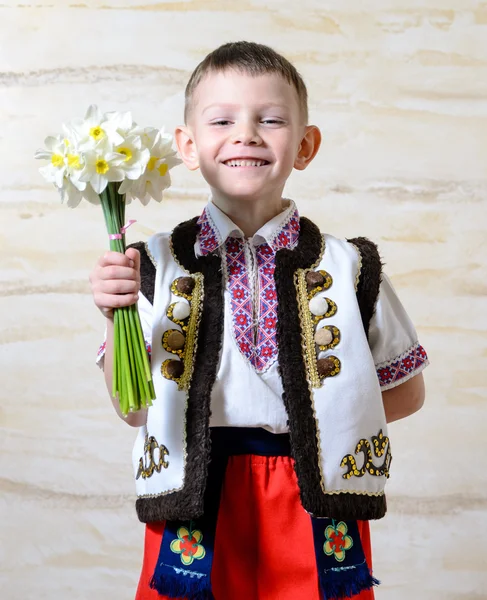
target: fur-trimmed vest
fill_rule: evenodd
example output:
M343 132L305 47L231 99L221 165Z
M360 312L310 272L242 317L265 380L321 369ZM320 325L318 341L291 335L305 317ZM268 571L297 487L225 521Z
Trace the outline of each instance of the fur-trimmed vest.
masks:
M364 238L346 241L322 234L310 220L301 217L299 242L294 249L279 249L276 254L275 278L278 303L277 339L279 368L284 392L283 399L289 419L290 440L303 507L313 516L365 520L381 518L386 510L384 487L389 474L391 455L380 388L367 337L381 282L381 263L376 246ZM152 346L152 372L157 398L148 413L147 425L141 428L132 453L137 493L136 509L140 520L144 522L179 519L194 519L202 514L210 450L210 401L219 363L223 332L223 301L224 283L219 251L196 258L194 248L198 231L197 218L178 225L172 234L156 234L145 244L135 244L142 256L141 276L143 293L153 305ZM315 338L316 330L329 331Z

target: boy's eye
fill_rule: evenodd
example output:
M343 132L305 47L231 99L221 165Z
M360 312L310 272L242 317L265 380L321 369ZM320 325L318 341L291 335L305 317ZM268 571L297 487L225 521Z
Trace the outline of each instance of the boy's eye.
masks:
M222 120L215 121L210 124L213 125L220 125L225 126L223 125L227 125L231 122L229 120L225 120L221 119Z
M283 121L275 119L265 119L261 121L264 123L271 124L283 124Z

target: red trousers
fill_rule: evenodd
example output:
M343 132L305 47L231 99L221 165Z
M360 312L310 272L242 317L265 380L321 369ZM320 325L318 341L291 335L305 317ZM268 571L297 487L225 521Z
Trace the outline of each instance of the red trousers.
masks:
M211 576L213 593L216 600L321 600L310 517L301 506L297 481L293 466L293 459L288 457L267 457L250 455L230 456L225 476L216 531L214 557ZM153 523L146 526L144 560L136 600L161 600L165 598L149 587L149 582L154 572L164 530L164 523ZM359 522L359 531L368 567L372 569L369 522ZM374 600L373 590L354 596L354 600Z

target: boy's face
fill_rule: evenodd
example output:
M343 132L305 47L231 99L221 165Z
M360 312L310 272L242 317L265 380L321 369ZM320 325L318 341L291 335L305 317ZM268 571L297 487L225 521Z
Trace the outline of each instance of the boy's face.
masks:
M293 168L303 169L307 166L299 156L304 137L308 129L302 119L296 90L284 79L276 74L268 74L255 77L232 70L210 74L200 82L195 92L187 126L176 131L176 137L181 155L189 168L200 168L215 197L246 199L280 195Z

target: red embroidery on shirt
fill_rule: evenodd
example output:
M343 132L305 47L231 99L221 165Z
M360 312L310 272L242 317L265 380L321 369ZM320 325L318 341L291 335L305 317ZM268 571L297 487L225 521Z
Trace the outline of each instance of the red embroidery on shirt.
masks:
M377 373L379 380L381 386L385 386L400 380L405 377L410 375L424 364L428 359L425 349L418 343L409 350L407 354L400 357L377 369Z
M253 324L253 316L252 294L246 262L244 241L239 238L228 238L225 242L225 256L232 311L234 336L240 351L258 372L264 371L276 360L278 351L276 334L277 322L277 296L274 277L275 267L275 252L282 248L292 248L297 244L300 229L299 214L295 209L289 220L280 228L269 242L255 247L257 263L259 294L259 305L257 313L258 325L256 335ZM199 239L200 251L204 255L218 248L218 234L214 229L206 208L198 221L200 225Z

